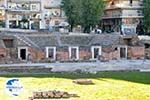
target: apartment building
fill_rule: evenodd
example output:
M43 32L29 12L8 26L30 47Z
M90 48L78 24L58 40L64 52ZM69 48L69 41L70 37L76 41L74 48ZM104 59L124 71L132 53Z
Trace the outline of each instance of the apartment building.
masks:
M59 26L60 23L65 21L66 20L64 12L62 11L60 7L61 3L61 0L0 0L0 28L23 29L49 29L50 27Z
M6 28L12 28L27 29L39 29L40 22L41 6L41 1L39 0L7 0L6 3L7 6L5 11L6 15L6 20L5 18L6 22Z
M5 26L5 10L6 4L4 0L0 0L0 28L6 27Z
M103 31L109 31L109 32L111 31L120 32L124 34L127 34L136 33L136 28L138 24L139 24L143 17L142 10L141 10L143 6L143 0L105 0L106 2L106 8L104 12L104 15L102 19L102 25Z
M0 0L0 28L5 28L24 29L47 29L56 28L62 25L60 24L67 21L66 20L66 19L64 11L62 10L60 6L62 0ZM135 33L136 33L136 28L140 21L142 20L143 16L141 9L142 9L143 0L103 0L106 2L106 6L103 17L101 22L101 26L103 31L111 32L113 31L126 34Z
M43 8L42 12L43 10L42 16L44 23L44 25L46 29L52 27L58 27L61 23L62 22L66 21L66 18L64 12L61 8L61 6L60 8L61 2L63 0L42 0L42 10Z

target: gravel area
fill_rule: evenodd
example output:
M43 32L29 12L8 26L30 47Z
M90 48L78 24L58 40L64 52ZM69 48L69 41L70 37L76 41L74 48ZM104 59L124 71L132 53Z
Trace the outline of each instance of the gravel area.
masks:
M53 69L51 70L54 72L72 72L77 71L86 72L95 73L99 71L123 71L130 70L128 71L137 70L143 71L150 72L150 60L113 60L115 61L103 62L98 61L96 62L83 62L77 63L79 62L73 63L58 63L60 62L52 63L30 63L14 64L0 64L0 67L25 67L23 66L30 67L47 67L45 68L49 67Z

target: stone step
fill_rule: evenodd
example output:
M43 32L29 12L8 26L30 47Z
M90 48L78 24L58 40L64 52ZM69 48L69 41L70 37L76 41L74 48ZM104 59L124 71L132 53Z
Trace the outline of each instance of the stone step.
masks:
M38 67L0 67L0 74L14 73L50 73L52 69L52 68Z

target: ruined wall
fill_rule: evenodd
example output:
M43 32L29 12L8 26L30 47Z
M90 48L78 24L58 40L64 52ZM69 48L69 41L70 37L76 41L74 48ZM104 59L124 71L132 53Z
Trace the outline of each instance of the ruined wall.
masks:
M140 46L136 46L132 47L128 47L128 58L131 59L144 59L145 55L145 48Z
M104 60L115 60L120 59L119 51L115 50L116 51L106 52L102 52L102 56Z
M1 58L5 57L7 53L6 54L6 49L4 48L0 48L0 58Z
M18 53L17 48L8 48L6 49L7 55L6 53L7 58L12 58L10 59L14 60L18 58Z
M103 48L102 49L102 58L105 60L113 60L120 59L120 54L119 50L111 47L105 47Z
M69 60L69 52L67 47L62 47L58 49L57 48L57 52L56 57L58 61L65 61Z
M45 57L45 52L41 50L39 50L35 48L28 48L28 51L31 56L31 58L30 59L34 61L36 61L39 60L37 61L44 59Z
M57 48L56 55L56 60L59 61L66 61L71 60L69 58L69 54L68 47L59 47L61 48ZM41 51L35 48L28 48L29 54L30 54L33 61L46 59L46 52L45 51ZM82 48L80 48L79 51L79 60L89 60L91 57L91 53L88 49Z
M79 51L79 59L82 60L88 60L92 58L92 54L89 49L90 48L80 48Z
M146 48L145 51L145 57L146 59L150 59L150 48Z
M145 50L145 48L140 46L135 46L133 47L128 47L128 58L133 59L144 59L145 55L145 52L146 52L149 53L149 57L150 55L150 49ZM35 61L35 62L44 61L46 60L46 54L45 50L40 50L36 48L29 47L28 50L28 55L31 55L29 56L31 57L28 56L28 60ZM115 60L120 59L120 53L118 49L112 48L103 48L102 51L102 56L100 56L100 60ZM56 60L59 61L68 61L72 59L69 59L69 52L68 47L57 47L56 56ZM92 55L90 47L80 47L79 50L79 60L84 61L90 60L92 57ZM9 50L1 49L0 47L0 55L2 54L6 56L8 56L8 53L11 57L12 58L16 58L17 60L17 49L13 48L15 49L7 49Z

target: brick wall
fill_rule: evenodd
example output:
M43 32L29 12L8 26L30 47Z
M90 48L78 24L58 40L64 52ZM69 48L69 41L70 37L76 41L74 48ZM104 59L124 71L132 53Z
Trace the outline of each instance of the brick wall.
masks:
M145 57L148 59L150 59L150 48L146 48L145 51Z
M135 47L129 47L128 50L128 58L133 59L144 59L145 55L145 48L143 47L137 46L133 46Z
M89 51L84 49L80 49L79 54L79 59L82 60L88 60L92 58L92 55L90 51L89 53Z
M65 61L69 60L69 52L67 47L63 47L61 48L57 48L57 50L56 57L58 61Z
M128 58L133 59L144 59L145 53L145 49L146 48L137 46L135 47L129 47L128 50ZM70 60L69 58L69 54L68 47L64 47L60 48L57 48L56 57L57 60L60 61L66 61ZM107 52L109 51L105 52L107 51L102 51L102 56L104 60L113 60L120 59L120 54L118 50L110 50L112 51ZM28 49L30 54L31 54L33 60L39 60L37 61L45 59L45 53L46 55L45 51L42 51L34 48L30 48ZM84 48L80 48L79 51L79 60L88 60L92 58L92 56L91 58L92 54L90 50L89 51L87 47L86 49Z
M106 52L102 52L102 55L103 59L107 60L111 60L120 59L119 51L115 50L116 51Z
M69 53L65 51L58 51L57 54L57 60L61 61L65 61L69 60Z
M4 48L0 48L0 57L5 57L6 55L6 49Z
M45 52L42 51L34 48L28 48L29 53L31 56L32 60L41 60L45 58Z
M109 47L105 47L103 48L102 49L102 59L107 60L111 60L120 59L120 53L117 48L117 51L115 48Z

